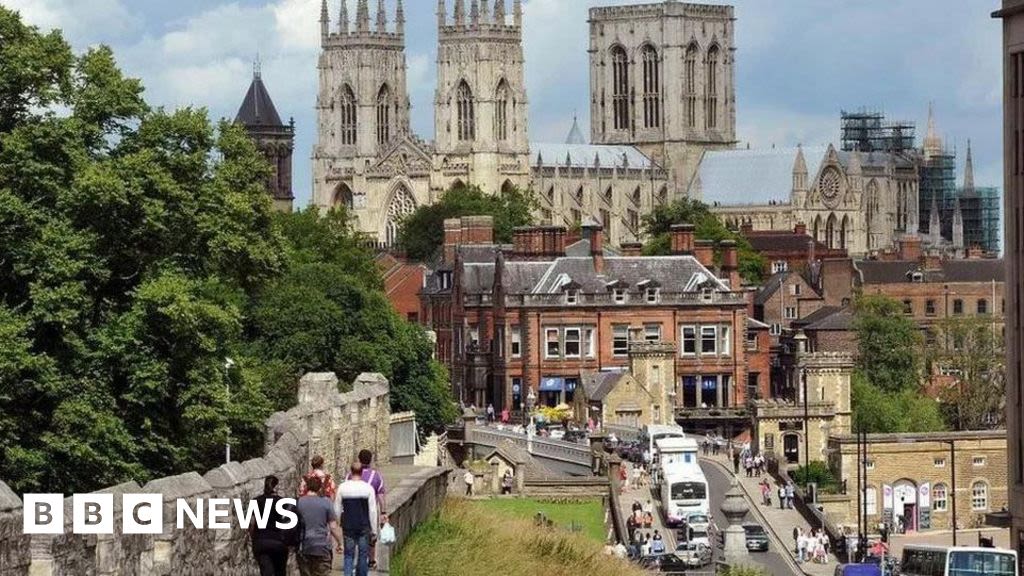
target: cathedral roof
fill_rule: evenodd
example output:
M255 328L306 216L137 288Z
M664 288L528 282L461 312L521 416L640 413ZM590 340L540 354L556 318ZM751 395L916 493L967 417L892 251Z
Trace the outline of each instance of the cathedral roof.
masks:
M712 151L705 152L698 171L699 185L703 201L710 204L716 202L722 205L785 203L789 203L793 185L793 171L800 148L795 147L755 150L745 149ZM821 163L826 156L827 146L806 146L802 148L809 176L812 181L817 176Z
M618 145L576 144L554 143L530 143L531 156L530 161L532 167L551 166L594 167L597 160L602 168L625 167L635 169L648 169L658 167L655 163L638 149L632 146Z
M256 72L243 102L238 111L235 121L249 127L258 126L270 126L279 127L284 125L262 80L261 75Z
M583 145L587 143L578 124L578 119L574 114L572 126L566 140L566 144L575 145Z

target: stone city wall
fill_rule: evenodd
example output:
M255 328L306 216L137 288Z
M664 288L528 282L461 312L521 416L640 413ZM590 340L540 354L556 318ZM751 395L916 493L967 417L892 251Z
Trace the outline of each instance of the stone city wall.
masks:
M21 499L0 481L0 576L162 576L225 575L252 576L257 574L245 529L218 530L176 529L175 499L220 498L252 499L262 492L264 478L272 474L281 479L280 494L294 494L313 454L323 454L329 471L345 470L360 448L370 449L386 463L389 456L389 384L380 374L363 374L356 378L351 393L338 393L338 379L333 373L307 374L299 383L298 404L288 411L274 414L268 419L265 456L243 462L231 462L202 474L194 472L152 480L144 486L131 482L99 491L115 493L114 535L71 535L71 497L65 500L65 534L23 536ZM164 498L163 535L121 535L122 516L120 502L122 493L160 493ZM410 525L425 515L421 510L408 520L396 518L407 534ZM400 516L400 510L422 508L396 500L390 503ZM437 498L429 494L425 503L436 505ZM414 500L417 492L406 487L407 496Z

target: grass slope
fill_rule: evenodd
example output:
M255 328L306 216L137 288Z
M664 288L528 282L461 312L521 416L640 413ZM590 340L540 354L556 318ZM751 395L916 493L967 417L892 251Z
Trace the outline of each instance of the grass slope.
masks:
M625 562L604 555L602 545L581 534L574 534L561 530L548 530L535 527L531 521L495 514L493 509L462 501L447 502L438 515L421 525L404 545L401 552L391 565L391 576L538 576L643 576L643 572Z
M527 499L495 499L475 502L475 504L489 511L497 512L506 517L513 517L531 521L537 512L542 512L555 523L555 527L567 530L574 521L582 527L582 533L598 543L604 543L606 538L606 529L604 523L604 512L602 503L598 501L562 503L545 502Z

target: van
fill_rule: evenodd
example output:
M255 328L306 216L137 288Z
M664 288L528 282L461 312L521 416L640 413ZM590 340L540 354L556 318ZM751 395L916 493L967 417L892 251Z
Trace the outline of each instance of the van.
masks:
M835 568L834 576L882 576L881 567L877 564L864 563L860 564L844 564L840 565Z

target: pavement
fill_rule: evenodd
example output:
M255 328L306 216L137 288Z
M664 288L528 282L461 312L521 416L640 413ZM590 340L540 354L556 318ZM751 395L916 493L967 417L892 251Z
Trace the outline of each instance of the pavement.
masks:
M632 505L636 500L643 504L650 500L655 509L652 528L639 530L640 534L651 535L656 530L661 534L665 542L666 551L674 551L677 544L676 530L664 526L664 515L659 496L650 486L634 489L630 487L627 480L627 485L620 498L620 513L625 519L632 515ZM628 466L627 472L632 472L632 464L623 462Z

